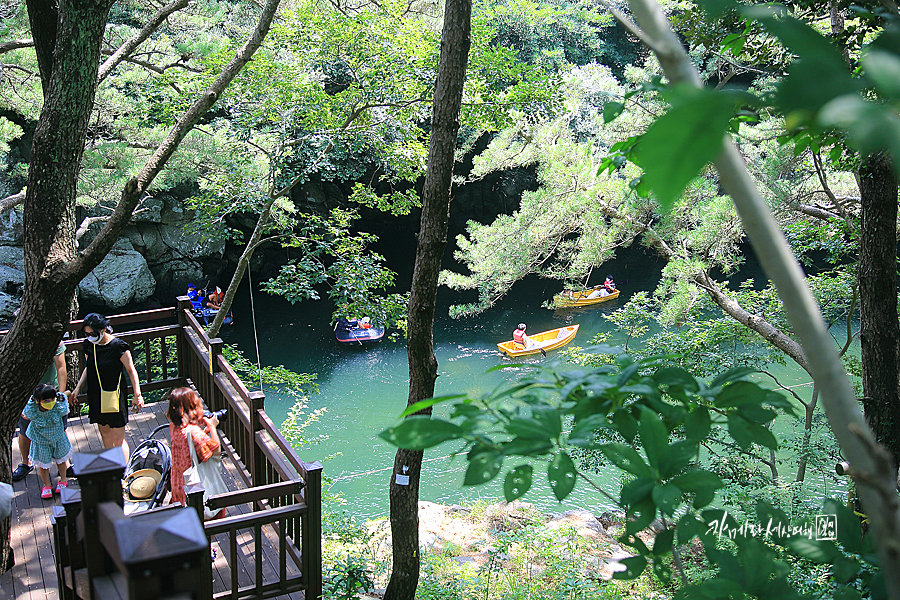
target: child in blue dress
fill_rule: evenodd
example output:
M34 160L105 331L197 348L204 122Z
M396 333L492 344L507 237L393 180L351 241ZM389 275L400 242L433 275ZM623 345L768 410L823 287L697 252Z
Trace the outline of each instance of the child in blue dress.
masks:
M43 486L41 498L47 499L53 496L49 471L55 463L60 477L55 490L58 494L67 484L66 472L72 453L72 448L65 432L65 419L68 413L67 397L50 384L39 384L22 412L30 421L26 434L31 441L30 457L33 464L38 467Z

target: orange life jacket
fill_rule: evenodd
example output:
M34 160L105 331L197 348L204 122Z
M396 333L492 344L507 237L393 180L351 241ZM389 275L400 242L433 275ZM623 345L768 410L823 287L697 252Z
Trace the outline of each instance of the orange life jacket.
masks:
M516 343L524 345L525 344L524 340L525 330L520 329L516 329L513 333L513 339Z

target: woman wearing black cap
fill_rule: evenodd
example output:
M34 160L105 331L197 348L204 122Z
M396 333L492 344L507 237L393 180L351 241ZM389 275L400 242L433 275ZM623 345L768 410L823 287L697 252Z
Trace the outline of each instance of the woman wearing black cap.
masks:
M83 329L87 342L84 346L85 358L85 367L72 393L76 399L85 384L87 391L90 423L97 423L104 448L122 447L127 462L129 452L125 438L125 426L128 420L127 390L123 374L123 368L128 375L134 391L134 400L131 408L137 413L143 406L143 397L141 393L139 380L128 343L112 335L112 330L106 318L97 313L91 313L84 318ZM118 406L103 406L101 400L102 392L112 392L118 389Z

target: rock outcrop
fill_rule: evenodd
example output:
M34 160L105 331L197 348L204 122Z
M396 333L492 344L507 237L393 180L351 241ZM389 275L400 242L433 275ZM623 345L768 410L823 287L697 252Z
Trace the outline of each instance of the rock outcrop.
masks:
M126 237L118 240L110 252L98 266L78 284L81 299L90 304L107 306L111 308L118 308L144 300L152 295L156 288L156 282L144 257L134 249L131 243Z

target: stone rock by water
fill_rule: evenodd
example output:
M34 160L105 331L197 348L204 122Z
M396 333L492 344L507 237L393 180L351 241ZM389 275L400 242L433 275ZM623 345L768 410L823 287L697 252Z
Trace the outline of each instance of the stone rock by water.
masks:
M598 538L602 536L606 536L606 532L602 524L594 516L590 511L579 509L564 512L560 517L552 519L545 526L550 529L559 529L563 527L573 527L579 536L591 538Z
M79 291L83 300L91 304L104 305L111 308L119 308L129 304L144 301L155 292L156 282L144 257L136 251L127 237L118 240L111 251L104 259L79 285Z

